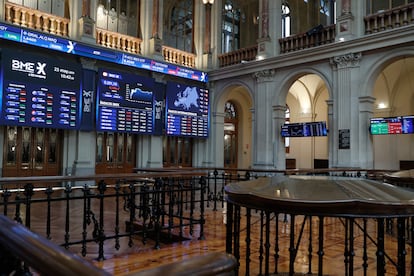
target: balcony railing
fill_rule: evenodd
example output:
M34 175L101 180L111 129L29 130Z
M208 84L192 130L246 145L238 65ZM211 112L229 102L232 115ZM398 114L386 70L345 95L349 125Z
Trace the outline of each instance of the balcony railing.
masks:
M414 23L414 3L410 4L383 11L373 14L369 15L364 18L365 24L365 33L369 34L396 28Z
M254 45L254 46L243 48L230 52L219 55L218 54L219 64L220 67L224 67L244 62L244 61L248 61L255 60L257 55L258 49L257 45Z
M162 46L162 50L164 59L165 61L179 65L180 65L193 68L195 67L195 63L196 55L192 53L187 52L174 48L166 46Z
M123 34L109 31L104 29L96 28L96 43L105 47L116 49L134 54L140 54L141 50L140 45L142 41L141 39Z
M285 53L300 50L334 42L335 40L336 33L335 29L335 25L332 25L324 27L320 25L305 33L294 35L284 38L279 39L280 49L280 53Z
M67 37L69 32L68 33L68 28L70 20L67 18L61 17L51 14L36 10L9 2L5 2L5 20L10 23L24 27L41 31L61 36Z

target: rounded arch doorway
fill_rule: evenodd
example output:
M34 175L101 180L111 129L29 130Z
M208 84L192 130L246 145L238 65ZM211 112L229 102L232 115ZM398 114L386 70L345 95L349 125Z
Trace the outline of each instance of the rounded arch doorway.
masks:
M238 151L238 113L235 104L231 101L227 101L225 104L225 110L224 127L224 168L237 168L238 164L237 165Z

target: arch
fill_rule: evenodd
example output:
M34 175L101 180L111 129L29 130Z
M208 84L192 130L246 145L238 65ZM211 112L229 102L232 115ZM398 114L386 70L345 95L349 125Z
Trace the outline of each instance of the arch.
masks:
M252 133L252 114L251 109L253 106L253 101L252 92L246 84L239 80L224 85L216 94L218 96L214 98L213 109L219 118L222 115L224 120L224 108L226 102L231 101L237 110L238 112L237 143L237 166L241 168L247 168L251 166L251 146L253 138ZM215 141L216 153L216 162L221 162L223 151L224 149L224 125L216 124L217 141ZM222 132L223 136L220 137Z
M394 62L402 58L407 57L414 57L414 47L408 47L404 48L397 48L399 49L394 51L385 53L381 56L377 57L378 58L372 60L372 63L368 64L369 69L366 70L367 81L363 83L362 88L362 92L361 96L373 96L373 88L378 77L381 72L387 67Z
M298 69L287 74L285 74L284 78L280 80L281 85L279 94L273 99L273 105L286 105L286 98L289 92L290 87L299 79L304 76L308 74L314 74L320 77L325 84L327 88L330 99L332 96L332 81L322 71L311 68L304 68Z

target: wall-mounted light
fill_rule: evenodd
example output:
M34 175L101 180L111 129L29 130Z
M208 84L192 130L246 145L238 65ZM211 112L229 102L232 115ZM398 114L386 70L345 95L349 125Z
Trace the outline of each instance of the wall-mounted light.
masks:
M202 0L203 2L203 4L214 4L214 0Z
M386 107L385 103L381 102L378 104L378 108L381 109L387 108Z

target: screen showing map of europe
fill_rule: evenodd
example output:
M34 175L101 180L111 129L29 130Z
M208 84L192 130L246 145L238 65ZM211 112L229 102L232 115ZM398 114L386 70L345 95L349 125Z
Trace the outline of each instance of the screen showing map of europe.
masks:
M167 135L194 137L204 138L208 137L209 129L209 93L207 89L194 86L172 82L167 82L166 103L166 129Z

